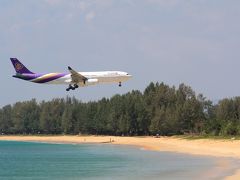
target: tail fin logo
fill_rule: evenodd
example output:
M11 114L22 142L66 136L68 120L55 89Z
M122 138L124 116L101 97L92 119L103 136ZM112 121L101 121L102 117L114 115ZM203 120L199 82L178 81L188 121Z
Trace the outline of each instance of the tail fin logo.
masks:
M23 65L22 65L19 63L15 63L15 67L17 71L19 71L23 69Z

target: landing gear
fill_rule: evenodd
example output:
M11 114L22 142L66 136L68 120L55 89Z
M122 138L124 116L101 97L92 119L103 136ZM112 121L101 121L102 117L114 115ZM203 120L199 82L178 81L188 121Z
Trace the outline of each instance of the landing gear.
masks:
M74 84L74 89L77 89L79 86L76 84Z
M122 85L120 81L119 83L119 87L123 86Z
M73 88L70 84L69 87L65 90L68 91L69 91Z
M79 86L76 84L75 83L72 87L71 83L68 88L67 87L66 91L74 90L78 88Z

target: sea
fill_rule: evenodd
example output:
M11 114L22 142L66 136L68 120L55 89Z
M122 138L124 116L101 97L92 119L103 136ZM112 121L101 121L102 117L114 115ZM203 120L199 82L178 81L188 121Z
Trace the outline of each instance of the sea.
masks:
M145 179L150 180L165 179L169 180L204 179L222 179L226 176L233 174L240 164L238 160L229 158L221 158L205 156L199 156L176 153L148 151L138 147L107 144L56 144L33 142L0 141L0 180L43 180L47 179L52 180L79 180L83 179L90 180L119 180L123 179L130 180L138 180Z

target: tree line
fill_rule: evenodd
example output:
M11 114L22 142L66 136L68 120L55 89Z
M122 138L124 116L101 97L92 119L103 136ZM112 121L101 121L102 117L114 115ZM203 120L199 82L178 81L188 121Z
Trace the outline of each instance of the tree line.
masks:
M208 100L201 94L197 94L188 86L184 84L180 84L178 88L167 85L163 83L150 83L143 92L135 90L123 95L116 95L110 98L104 98L98 101L93 101L84 103L73 97L57 98L47 102L43 101L38 103L35 99L23 102L18 102L12 105L6 105L0 109L0 134L83 134L106 135L124 135L128 136L137 135L182 135L180 134L220 135L224 136L229 135L240 135L240 97L224 99L215 104Z

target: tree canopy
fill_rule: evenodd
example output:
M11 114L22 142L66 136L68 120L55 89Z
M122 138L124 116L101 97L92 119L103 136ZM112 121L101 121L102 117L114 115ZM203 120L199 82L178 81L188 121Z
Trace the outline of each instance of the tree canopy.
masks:
M240 135L240 97L224 99L215 104L208 100L201 94L197 94L188 86L184 84L180 84L178 88L169 86L163 83L150 83L143 92L135 90L123 95L116 95L110 98L104 98L98 101L84 103L74 97L58 98L47 102L43 101L38 103L35 99L23 102L18 102L12 105L6 105L0 109L0 133L5 134L85 134L108 135L151 135L156 134L165 135L194 134L229 135Z

